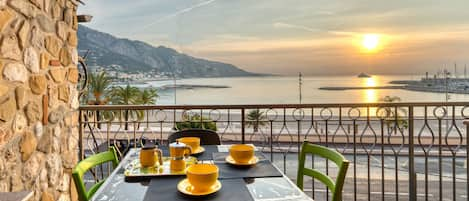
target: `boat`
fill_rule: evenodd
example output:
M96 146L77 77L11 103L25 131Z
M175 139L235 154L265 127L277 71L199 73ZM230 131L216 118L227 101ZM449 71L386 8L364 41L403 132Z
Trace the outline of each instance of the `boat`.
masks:
M363 73L361 73L356 77L361 78L370 78L371 76L367 74L362 72Z

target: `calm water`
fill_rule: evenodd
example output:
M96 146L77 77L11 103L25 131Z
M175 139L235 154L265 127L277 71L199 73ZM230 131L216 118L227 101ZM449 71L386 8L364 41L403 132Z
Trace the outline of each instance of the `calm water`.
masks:
M213 89L215 88L187 89L177 89L177 104L290 104L299 102L298 83L298 77L239 77L237 78L216 78L188 79L178 80L176 84L215 85L229 86L231 88ZM333 86L337 87L344 86L384 86L393 80L413 79L414 80L421 78L417 76L394 76L378 75L371 78L359 78L352 76L304 77L303 82L303 103L366 103L377 102L385 96L399 96L403 102L436 101L445 101L445 93L416 92L404 90L390 89L377 89L334 91L318 90L319 87ZM160 90L157 104L174 104L174 94L173 90ZM450 101L465 101L469 100L469 95L451 94ZM174 83L171 81L154 81L149 83L150 86L160 86Z

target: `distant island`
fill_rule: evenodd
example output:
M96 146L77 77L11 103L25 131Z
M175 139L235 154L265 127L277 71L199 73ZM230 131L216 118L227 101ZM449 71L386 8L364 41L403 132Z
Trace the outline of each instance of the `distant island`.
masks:
M363 73L361 73L356 77L361 78L370 78L371 76L367 74L362 72Z

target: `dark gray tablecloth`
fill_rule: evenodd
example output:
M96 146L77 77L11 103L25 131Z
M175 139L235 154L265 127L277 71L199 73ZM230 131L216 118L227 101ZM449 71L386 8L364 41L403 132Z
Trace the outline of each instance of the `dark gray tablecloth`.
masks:
M181 193L177 190L177 183L186 177L172 177L170 178L159 178L151 180L149 187L144 197L144 201L194 201L198 200L211 201L252 201L254 200L251 196L244 180L242 179L238 179L220 180L222 187L219 191L213 194L206 196L197 197L193 196L189 196Z
M219 170L219 178L222 179L245 178L250 178L273 177L283 177L282 173L278 171L278 169L274 167L272 163L268 161L262 153L256 152L255 155L259 158L259 162L257 164L250 166L236 166L225 162L225 158L230 153L223 153L213 153L213 157L214 163L218 166Z

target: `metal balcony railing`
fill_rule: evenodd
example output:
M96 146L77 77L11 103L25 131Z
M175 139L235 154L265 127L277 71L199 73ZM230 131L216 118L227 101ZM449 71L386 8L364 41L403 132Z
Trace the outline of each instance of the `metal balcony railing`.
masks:
M347 175L344 191L344 200L469 200L468 169L468 144L466 140L468 129L462 122L469 117L469 102L451 102L447 103L421 102L413 103L324 104L250 105L189 105L157 106L132 105L80 106L80 156L101 151L111 144L118 146L123 154L130 147L137 147L147 140L153 140L161 144L166 144L168 135L178 129L194 127L217 130L223 143L253 143L263 152L293 180L296 179L297 155L301 143L306 140L315 143L324 145L343 153L351 162ZM311 180L304 180L310 183L309 189L305 183L305 188L316 200L328 200L330 197L327 189L319 183ZM336 167L323 159L311 157L309 166L326 172L334 177Z

